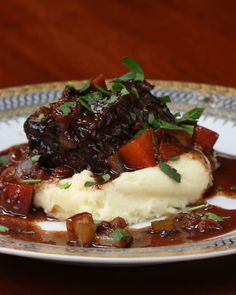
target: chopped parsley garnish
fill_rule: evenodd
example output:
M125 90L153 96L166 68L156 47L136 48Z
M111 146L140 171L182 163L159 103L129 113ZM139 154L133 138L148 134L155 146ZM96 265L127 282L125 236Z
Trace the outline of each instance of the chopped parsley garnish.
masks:
M66 90L67 89L71 89L75 88L73 84L71 82L67 82L65 85Z
M168 161L176 161L180 159L180 156L174 156L170 158L169 157Z
M222 222L226 219L231 218L229 217L222 217L214 213L210 212L207 212L201 215L202 220L203 219L210 219L215 221Z
M129 93L129 92L126 87L122 87L124 88L120 91L121 95L128 95Z
M159 101L163 104L165 104L171 102L170 96L164 96L162 97L158 97Z
M153 126L155 129L159 129L160 128L160 124L156 118L155 118L154 114L150 113L148 116L148 121L149 125Z
M126 230L118 228L114 230L113 231L111 235L111 236L114 241L118 241L121 240L121 239L129 236L129 234Z
M88 97L84 96L79 96L78 98L77 96L77 101L86 109L90 111L91 111L91 109L86 99Z
M138 99L140 97L139 94L138 90L134 87L131 87L131 91Z
M107 90L100 86L99 84L95 83L94 85L96 88L98 90L102 93L108 95L110 95L110 91Z
M126 67L130 69L130 72L127 73L113 80L118 81L127 81L132 79L140 81L143 81L144 79L144 73L138 62L127 56L126 55L123 59L123 61Z
M45 118L45 114L44 113L40 113L38 117L38 119L40 122L44 120Z
M9 230L9 228L3 225L0 225L0 232L8 232Z
M21 181L23 182L21 183L26 184L36 184L41 182L41 179L25 179Z
M190 212L198 210L206 207L206 204L200 204L202 205L198 205L193 207L187 207L182 210L184 212Z
M193 125L181 125L181 126L171 123L161 120L159 121L160 123L160 128L170 130L176 130L183 131L187 133L191 136L193 135L194 127Z
M31 157L31 161L33 165L34 164L38 162L40 157L40 155L35 155Z
M0 165L5 165L9 163L10 161L10 157L7 155L3 155L5 156L1 156L0 159Z
M101 176L104 181L106 182L110 180L111 176L109 174L105 174Z
M163 172L172 179L178 183L182 182L181 181L181 176L177 171L175 168L173 168L167 164L162 162L160 162L159 166L162 171Z
M204 110L204 108L195 108L191 110L182 115L182 117L178 119L177 118L178 123L189 122L192 124L196 125Z
M67 182L66 183L60 184L59 185L60 190L61 189L65 189L65 190L70 188L72 184Z
M19 233L24 234L35 234L35 231L31 230L21 230L23 231L19 231Z
M84 184L85 187L89 187L101 185L101 183L99 182L90 181L86 181Z
M149 128L149 125L146 123L144 123L143 126L143 128L136 133L132 139L134 139L140 136L146 132Z
M66 102L60 106L59 109L65 116L69 115L71 112L71 107L75 106L76 104L76 102Z
M130 114L131 118L135 121L137 117L135 113L134 112L130 112Z
M230 190L232 191L236 191L236 185L232 185L234 186L230 186Z
M80 90L81 92L85 92L88 88L89 89L92 79L89 80L84 84Z
M110 98L106 101L106 103L111 104L117 101L118 97L116 96L118 95L112 94Z

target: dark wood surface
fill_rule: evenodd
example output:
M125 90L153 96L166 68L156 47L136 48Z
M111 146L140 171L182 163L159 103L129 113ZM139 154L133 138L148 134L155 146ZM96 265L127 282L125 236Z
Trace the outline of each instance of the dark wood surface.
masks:
M129 55L140 61L148 78L200 82L230 86L236 86L236 0L191 0L115 1L69 0L65 1L51 0L32 1L28 0L10 0L1 2L0 16L0 87L4 87L34 83L88 78L102 72L108 77L123 73L122 56ZM150 292L158 294L236 294L236 282L233 270L236 262L236 256L208 260L147 267L127 268L91 268L79 266L68 266L0 255L0 294L115 294L146 294Z

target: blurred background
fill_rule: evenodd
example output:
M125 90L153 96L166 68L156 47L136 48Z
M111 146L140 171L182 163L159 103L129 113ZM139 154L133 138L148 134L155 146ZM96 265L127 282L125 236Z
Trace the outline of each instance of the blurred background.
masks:
M1 2L0 19L0 87L5 87L24 84L89 78L103 72L107 78L123 73L122 57L127 54L142 63L147 78L199 82L231 86L236 86L236 0L142 0L102 0L98 1L86 0L69 0L65 1L51 0L32 1L28 0L10 0Z

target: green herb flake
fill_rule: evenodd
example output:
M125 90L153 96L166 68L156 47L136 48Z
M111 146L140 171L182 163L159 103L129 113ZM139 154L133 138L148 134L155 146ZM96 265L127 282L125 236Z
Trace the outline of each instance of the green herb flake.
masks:
M10 161L10 157L7 155L3 155L5 156L1 156L0 159L0 165L5 165L9 163Z
M59 185L60 190L61 189L65 189L65 190L70 188L72 184L67 182L66 183L60 184Z
M74 89L75 87L74 86L71 82L67 82L64 87L67 89Z
M24 234L29 234L30 235L35 234L35 231L31 230L21 230L23 231L19 231L19 233Z
M106 182L110 180L111 176L108 174L104 174L103 176L102 174L102 179Z
M107 90L100 86L99 84L95 83L94 85L96 89L100 91L102 93L108 95L110 95L110 91Z
M129 93L129 92L126 87L123 87L123 88L120 93L122 94L120 95L128 95Z
M42 122L45 118L45 114L44 113L40 113L38 117L39 122Z
M35 155L31 157L31 161L33 165L34 164L38 162L40 157L40 155Z
M163 172L172 179L178 183L182 182L181 181L181 176L174 167L173 169L172 167L165 163L161 162L159 165L159 166L162 171Z
M123 61L126 67L130 69L130 72L127 73L113 80L116 81L127 81L133 79L139 81L143 81L144 79L144 73L138 62L127 56L126 55L123 59Z
M108 104L111 104L117 101L118 97L116 96L118 95L112 94L110 98L106 101Z
M89 79L82 87L80 90L82 92L84 92L89 89L92 79Z
M174 156L170 158L169 157L168 161L176 161L180 159L180 156Z
M133 138L134 139L142 135L149 129L149 125L146 123L144 123L143 126L143 128L136 133Z
M193 135L194 127L193 125L183 125L179 126L175 124L171 123L161 120L159 121L160 123L160 128L170 130L176 130L183 131L187 133L191 136Z
M222 217L216 214L211 212L208 212L202 215L201 216L202 219L209 219L220 222L222 222L226 219L231 217Z
M155 129L159 129L160 127L160 125L158 121L155 117L154 114L152 114L152 113L148 115L148 121L149 125L153 126Z
M158 97L159 101L163 104L167 104L167 103L171 102L170 96L165 96L161 97Z
M0 232L8 232L9 230L9 228L3 225L0 225Z
M114 230L113 231L111 235L111 236L114 241L118 241L121 240L121 239L129 236L129 234L126 230L118 228Z
M195 125L198 121L204 111L204 108L195 108L191 110L182 115L182 117L178 119L178 123L189 122L190 122Z
M137 118L136 113L132 112L130 112L130 115L133 121L136 121Z
M36 184L41 182L41 179L26 179L21 181L23 182L21 183L26 184Z
M189 212L196 211L200 209L202 209L206 207L206 204L200 204L202 205L198 205L193 207L187 207L182 210L184 212Z
M101 183L92 181L86 181L84 184L85 187L91 187L101 185Z
M232 191L236 191L236 185L232 185L234 186L230 186L230 190Z
M101 220L97 220L95 219L93 220L95 225L97 225L101 224L102 221Z
M114 82L112 86L112 90L119 93L124 87L124 85L123 84L118 82Z
M139 94L138 90L134 87L131 87L131 91L138 99L140 97Z
M76 104L76 102L66 102L60 106L59 109L65 116L69 115L71 112L71 107L75 106Z

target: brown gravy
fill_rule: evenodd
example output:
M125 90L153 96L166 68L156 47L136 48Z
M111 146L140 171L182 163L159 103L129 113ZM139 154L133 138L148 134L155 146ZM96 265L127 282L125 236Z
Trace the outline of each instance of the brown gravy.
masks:
M149 226L141 229L129 229L133 236L133 242L131 247L151 247L166 246L180 244L188 242L204 240L215 236L224 234L231 231L236 230L236 210L227 210L213 206L209 206L204 209L204 213L211 212L223 217L227 217L221 223L221 230L215 230L202 233L194 230L186 231L176 231L165 234L157 232L153 232ZM53 219L46 216L42 211L33 209L31 215L27 217L10 215L2 210L0 212L0 234L10 236L10 237L26 241L58 245L68 245L68 238L66 232L46 231L41 229L36 223L40 221L49 221ZM222 193L228 196L235 197L236 195L236 157L231 157L220 154L217 156L220 166L214 173L214 185L205 195L201 203L204 202L204 199L213 195L220 191ZM94 244L93 247L101 247L101 245ZM3 152L2 155L7 153Z

